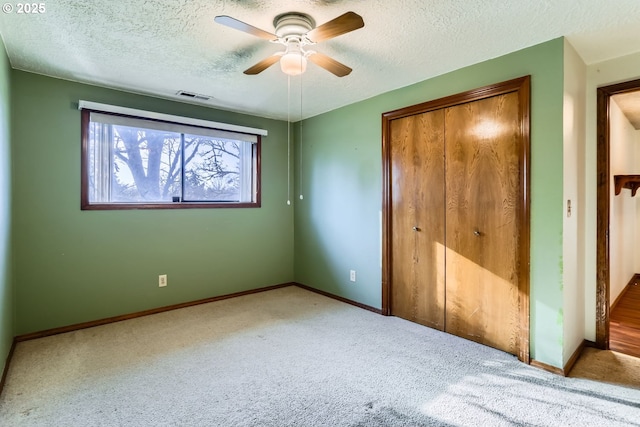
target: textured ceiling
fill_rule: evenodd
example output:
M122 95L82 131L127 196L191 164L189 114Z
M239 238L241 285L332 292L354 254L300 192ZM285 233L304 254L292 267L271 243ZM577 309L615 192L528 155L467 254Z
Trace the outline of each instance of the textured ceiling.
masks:
M212 96L208 102L186 101L278 119L308 117L463 67L565 35L588 64L640 51L640 1L634 0L318 0L299 1L271 0L47 0L45 13L38 15L0 13L0 29L12 67L41 74L166 98L186 100L175 95L180 90ZM312 15L318 26L350 10L362 15L366 27L313 46L314 50L328 55L354 69L349 76L339 78L311 63L302 78L292 78L289 97L287 77L275 65L256 76L243 75L243 70L279 50L281 46L215 23L214 16L225 14L270 32L274 32L273 17L284 12L297 11ZM288 111L288 96L292 104Z

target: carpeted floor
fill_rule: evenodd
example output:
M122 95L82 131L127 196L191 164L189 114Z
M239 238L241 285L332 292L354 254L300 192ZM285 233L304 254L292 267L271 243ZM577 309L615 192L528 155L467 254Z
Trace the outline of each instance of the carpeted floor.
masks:
M640 389L597 382L580 378L563 378L520 363L511 355L396 318L382 316L294 287L265 292L21 343L16 348L4 391L0 399L0 425L7 426L350 426L640 426Z

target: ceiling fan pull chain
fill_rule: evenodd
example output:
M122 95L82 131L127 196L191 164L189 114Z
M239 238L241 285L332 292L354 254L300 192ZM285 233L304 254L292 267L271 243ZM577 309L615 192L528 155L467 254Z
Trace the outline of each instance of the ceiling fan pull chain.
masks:
M303 119L302 110L302 91L303 87L302 82L303 77L300 75L300 105L300 120L299 143L300 156L299 175L299 192L300 190L299 199L303 201L303 182L302 167L303 163L302 148L303 141L302 130L303 125L302 123Z
M291 170L291 159L290 126L290 85L291 76L287 76L287 136L287 205L291 205L291 197L290 199L291 191L291 176L290 178Z

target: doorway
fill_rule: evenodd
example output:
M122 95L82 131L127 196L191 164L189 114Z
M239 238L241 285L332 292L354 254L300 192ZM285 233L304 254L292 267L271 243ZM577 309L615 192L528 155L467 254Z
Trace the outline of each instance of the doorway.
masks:
M597 93L597 219L596 266L597 270L596 285L596 346L601 349L610 349L640 356L640 320L628 330L619 329L626 323L627 315L621 310L634 305L632 300L637 292L633 289L637 278L635 274L615 302L615 309L611 311L611 276L612 272L611 257L611 190L612 186L611 169L611 118L612 96L628 94L640 91L640 80L631 81L598 88ZM627 341L637 343L636 348L626 348L620 342L620 336L626 336ZM622 197L630 197L630 194L621 194ZM640 308L638 308L636 316L640 315ZM615 328L612 341L612 327ZM625 188L632 188L632 183ZM623 190L621 186L616 192ZM628 289L634 292L624 292Z

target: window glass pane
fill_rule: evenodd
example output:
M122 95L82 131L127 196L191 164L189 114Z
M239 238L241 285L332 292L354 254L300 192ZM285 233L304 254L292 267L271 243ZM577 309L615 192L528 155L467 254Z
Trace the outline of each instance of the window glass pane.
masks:
M241 173L241 162L242 146L249 143L241 141L211 138L206 136L192 135L185 135L184 193L183 197L185 201L206 201L239 202L243 201L241 195L241 182L244 178Z
M110 202L171 202L173 196L180 197L181 179L181 134L119 125L112 125L112 130L113 168L112 173Z

